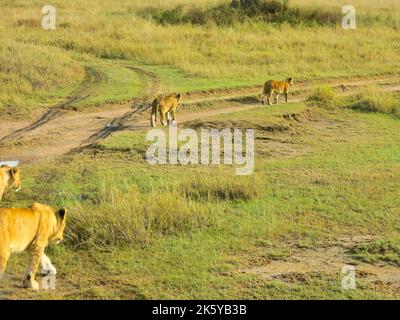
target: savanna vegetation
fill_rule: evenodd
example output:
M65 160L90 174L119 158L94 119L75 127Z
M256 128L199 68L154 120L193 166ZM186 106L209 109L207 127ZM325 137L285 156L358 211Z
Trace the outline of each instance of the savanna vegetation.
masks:
M307 1L187 1L183 4L177 0L161 1L110 1L91 0L85 1L53 1L57 11L57 28L51 32L41 29L41 4L30 1L3 1L0 8L2 16L0 23L2 38L0 109L14 116L28 116L33 109L48 107L64 100L79 88L79 84L85 81L85 68L92 67L100 71L96 84L104 90L97 90L94 100L80 100L81 105L98 105L110 100L117 101L139 94L142 85L135 74L130 77L120 60L125 64L132 64L151 71L155 69L164 82L164 91L189 90L259 84L267 78L281 78L292 74L297 80L307 79L392 73L399 68L399 31L398 2L389 0L377 2L356 1L358 30L354 31L343 30L340 25L341 1L319 1L312 5ZM103 63L112 64L112 77L107 69L95 67ZM120 78L128 79L132 86L120 86ZM228 23L219 23L215 16L232 20ZM195 22L197 15L201 16L200 23ZM110 97L109 92L119 93ZM19 52L10 57L10 52Z
M0 292L0 298L138 299L392 299L400 296L397 282L384 282L363 273L357 280L357 290L346 290L341 287L340 268L331 272L319 268L271 273L268 264L288 261L296 266L294 255L323 254L317 258L326 263L325 251L340 250L340 263L351 263L360 267L381 265L399 268L400 153L399 138L399 95L374 86L345 90L331 85L330 81L390 77L391 85L398 85L397 72L400 66L400 4L396 0L353 1L358 13L356 30L343 30L340 25L342 0L236 1L202 0L126 1L120 0L52 1L57 10L57 28L53 32L40 29L42 3L27 0L4 1L0 4L2 41L0 47L0 125L16 118L34 118L42 112L59 106L75 114L84 114L138 97L164 92L179 92L261 85L269 78L283 79L293 75L296 85L304 80L319 84L289 97L289 103L262 108L253 96L185 104L178 115L227 107L248 107L181 123L186 128L255 128L255 168L253 176L235 176L235 166L151 165L145 160L147 128L132 128L132 122L106 138L62 156L23 164L23 189L18 193L6 193L1 206L28 206L35 201L69 208L69 220L63 245L49 247L48 253L58 270L56 290L31 293L14 287L25 267L24 256L13 257L8 268L11 278L10 288ZM8 160L7 148L30 148L18 140L0 144L0 160ZM155 92L148 92L149 82L156 83Z

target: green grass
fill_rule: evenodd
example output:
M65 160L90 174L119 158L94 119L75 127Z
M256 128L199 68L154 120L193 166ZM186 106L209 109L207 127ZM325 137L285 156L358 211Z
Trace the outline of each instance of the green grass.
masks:
M328 86L319 86L317 87L316 87L307 100L310 104L329 109L335 107L336 105L337 99L336 94L332 87Z
M400 266L400 242L399 238L390 238L382 240L377 240L372 242L359 245L353 248L350 252L351 256L356 259L362 261L370 263L384 262L388 262L398 266Z
M186 73L176 68L169 66L145 65L143 67L157 74L160 78L165 87L164 91L169 92L185 92L223 88L231 88L254 84L258 84L257 79L251 81L232 78L215 78L215 79L204 77L200 75ZM132 62L130 63L134 64L136 63Z
M100 148L89 149L84 153L54 164L25 166L24 189L18 194L6 194L4 205L27 205L34 200L70 208L70 218L65 244L51 249L50 254L60 272L60 291L52 293L48 298L63 294L65 280L72 284L72 297L95 298L249 298L350 299L391 298L392 294L360 280L357 291L343 291L340 286L340 274L308 274L292 284L280 279L271 281L242 271L260 258L287 260L291 251L277 249L284 244L292 243L311 248L333 242L342 235L370 234L385 239L397 231L400 183L395 177L399 175L398 120L383 114L361 113L348 110L325 111L321 109L311 111L303 104L291 104L270 108L256 108L247 112L215 117L204 122L219 127L232 121L256 124L256 167L254 177L257 182L249 185L250 180L235 178L231 167L171 166L149 166L143 157L146 144L143 131L116 134L106 140ZM318 125L286 119L282 114L305 113L319 119ZM264 128L284 122L289 122L288 129L270 132ZM10 269L22 270L21 258L14 258ZM376 254L368 248L357 252L358 256ZM389 251L382 260L395 259Z
M79 108L81 108L102 105L109 103L119 102L129 100L133 97L137 97L145 92L146 80L141 77L140 75L133 71L106 60L88 59L85 65L90 68L94 69L98 74L98 78L95 83L88 86L83 93L84 99L72 105Z
M399 95L394 95L381 92L376 88L371 87L361 91L349 99L342 103L344 107L365 112L377 112L384 113L392 115L396 117L400 117L400 108Z
M351 257L368 262L387 262L398 265L398 225L400 158L399 140L398 95L364 93L338 102L329 89L323 87L314 93L308 104L297 103L265 107L193 121L184 126L196 128L254 128L256 132L256 168L252 177L235 177L235 166L149 166L144 157L148 144L145 140L146 131L125 131L114 134L97 145L58 160L23 166L24 180L21 193L6 193L1 206L28 206L35 201L69 208L70 213L65 244L49 247L49 254L59 271L56 291L33 294L17 289L14 297L89 299L109 298L250 299L385 299L399 297L395 293L360 279L356 291L343 291L340 285L340 274L308 273L290 283L282 278L271 280L245 271L268 262L290 259L293 246L305 250L334 244L338 238L368 234L381 240L359 246L349 253ZM282 79L290 75L297 80L393 74L399 69L399 21L380 4L356 2L359 8L380 18L360 19L357 31L345 31L337 27L273 25L249 22L228 27L183 25L161 26L137 14L153 5L169 8L177 4L177 0L143 2L139 1L54 1L59 13L57 31L47 32L40 29L40 8L35 2L20 0L17 7L14 1L6 1L1 8L3 18L0 23L5 45L0 50L0 110L14 117L26 117L39 109L51 107L75 95L80 99L67 107L80 111L103 104L122 101L147 93L144 76L125 67L128 63L155 73L161 82L160 92L180 92L259 84L270 78ZM8 269L15 278L24 272L24 256L12 258ZM342 6L340 1L319 0L317 4L335 10ZM220 1L202 0L199 6L213 6ZM388 0L384 2L397 8L397 1ZM188 106L184 112L190 112L198 106ZM229 104L242 103L233 99Z
M124 101L130 97L145 94L139 77L118 67L120 62L138 64L159 74L162 86L159 92L201 90L215 88L262 84L268 79L283 79L289 76L299 79L323 79L335 77L353 77L396 73L400 66L398 40L399 19L392 14L399 5L393 0L385 0L385 5L357 2L359 23L356 31L346 31L337 26L272 24L252 20L230 26L220 26L213 24L198 26L189 24L161 26L140 12L170 8L178 4L179 0L141 2L137 0L127 3L120 0L110 3L98 0L92 0L88 2L70 1L66 4L59 0L52 2L57 8L57 29L51 32L40 29L40 5L31 1L21 0L16 7L14 1L5 1L1 8L3 18L0 22L0 30L4 36L4 45L0 67L3 75L0 96L0 110L4 110L11 116L28 116L35 111L61 102L76 91L80 82L84 80L84 61L89 55L93 60L93 68L101 67L98 71L107 79L97 86L88 88L89 98L81 104L99 105L112 101ZM328 3L324 0L319 0L311 5L300 4L306 11L321 10L340 12L342 4L337 1ZM222 1L205 0L200 3L192 0L187 5L197 4L200 8L216 6ZM8 61L12 61L12 70L8 69Z
M63 51L58 49L50 50L44 46L36 46L8 40L4 44L0 49L0 85L1 89L0 94L0 112L16 118L25 116L39 107L44 107L58 103L76 87L84 79L84 68Z

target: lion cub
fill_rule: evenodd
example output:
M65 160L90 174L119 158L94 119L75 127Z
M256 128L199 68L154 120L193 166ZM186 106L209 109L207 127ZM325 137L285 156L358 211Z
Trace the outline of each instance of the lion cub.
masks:
M4 165L0 167L0 200L1 200L4 193L7 189L13 189L17 192L20 190L21 186L21 182L20 171L19 169L14 167L14 168Z
M288 78L288 79L284 81L280 81L270 80L265 83L263 93L259 95L261 99L263 104L266 104L264 99L265 95L267 97L267 101L269 105L273 105L272 104L270 100L272 96L272 94L276 93L275 99L275 103L278 104L279 96L279 94L285 94L285 98L286 104L288 101L288 97L289 87L294 84L293 83L293 78Z
M40 262L44 268L47 266L50 272L55 273L49 259L44 253L45 249L50 242L60 243L63 238L63 234L66 224L66 214L67 210L64 208L57 210L51 207L36 203L29 208L7 209L0 209L0 276L5 273L8 260L11 254L28 251L29 255L29 262L27 270L24 277L23 284L25 288L29 288L35 290L39 290L39 285L35 278Z
M152 127L156 127L157 117L157 113L159 111L162 125L167 125L166 120L167 120L169 125L171 122L171 114L172 116L172 124L176 119L176 110L180 102L182 95L178 94L179 95L172 95L164 97L160 96L155 99L152 104L152 109L150 122Z

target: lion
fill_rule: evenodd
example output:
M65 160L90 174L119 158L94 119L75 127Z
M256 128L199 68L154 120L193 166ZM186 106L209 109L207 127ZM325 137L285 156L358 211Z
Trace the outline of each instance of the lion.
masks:
M66 224L66 220L67 210L64 208L57 210L51 207L39 203L35 203L29 208L6 208L0 209L0 276L5 273L8 260L11 254L27 251L29 255L29 263L23 281L23 287L35 290L39 290L39 284L35 280L35 276L40 263L43 269L42 273L49 271L50 274L55 274L55 269L52 265L50 260L44 253L45 249L50 242L58 243L63 240L63 235Z
M293 83L293 78L288 78L288 79L284 81L280 81L270 80L265 83L263 93L259 95L261 99L263 104L266 104L264 99L265 95L267 97L267 101L269 105L273 105L272 104L270 100L272 96L272 94L276 93L275 99L275 103L278 104L279 96L279 94L285 94L285 100L287 104L288 99L289 87L294 84Z
M150 122L152 127L156 127L157 117L157 113L159 111L162 125L167 125L166 120L168 121L168 124L174 123L176 119L176 110L181 100L182 94L176 95L171 95L164 97L162 96L156 97L152 103L152 109ZM171 114L172 116L172 122L171 119Z
M4 193L7 189L14 189L17 193L21 188L21 177L20 171L18 168L14 167L13 168L6 165L4 165L0 167L0 200L1 200Z

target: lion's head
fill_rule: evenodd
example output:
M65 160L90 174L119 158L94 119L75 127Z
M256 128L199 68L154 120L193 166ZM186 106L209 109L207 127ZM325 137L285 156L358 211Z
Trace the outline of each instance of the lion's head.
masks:
M9 167L5 165L4 164L1 168L6 171L2 171L9 175L8 186L7 184L8 188L13 189L17 192L21 189L21 174L20 169L19 169L15 167Z
M54 225L54 232L50 238L49 240L56 243L57 244L63 241L63 237L66 224L66 219L67 211L66 207L61 209L55 212L57 223L55 227Z

